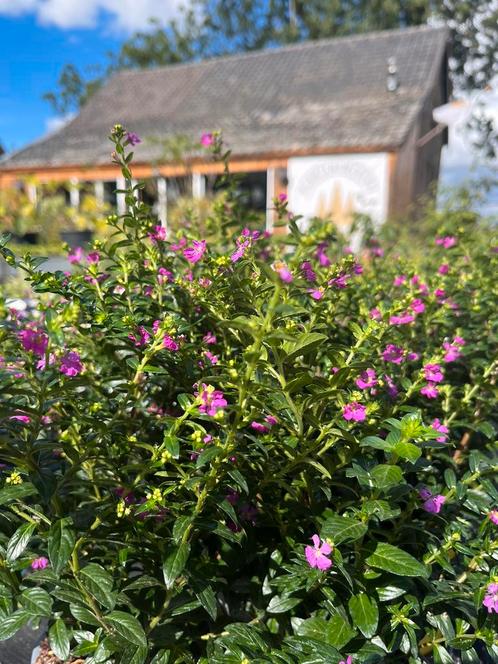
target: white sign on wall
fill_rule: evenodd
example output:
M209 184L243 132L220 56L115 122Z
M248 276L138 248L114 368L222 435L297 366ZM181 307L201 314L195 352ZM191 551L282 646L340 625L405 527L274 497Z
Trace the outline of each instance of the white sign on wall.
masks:
M349 229L354 212L369 214L375 223L379 224L386 220L388 201L388 153L369 154L331 155L307 157L297 157L288 159L288 190L289 208L295 215L302 215L306 221L314 217L330 218L346 233Z

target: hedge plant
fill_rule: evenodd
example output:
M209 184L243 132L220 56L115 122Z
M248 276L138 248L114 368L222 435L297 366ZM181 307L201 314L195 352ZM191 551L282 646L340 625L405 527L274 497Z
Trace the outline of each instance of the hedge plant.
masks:
M326 222L306 228L291 214L284 196L275 201L275 213L288 234L246 230L220 135L204 135L204 148L225 164L226 195L209 220L218 237L208 242L191 231L171 237L140 200L140 184L132 184L130 145L138 139L118 125L113 129L114 157L126 181L126 214L107 219L114 234L88 252L72 251L73 273L43 273L39 258L17 258L2 239L2 257L24 271L34 291L45 294L33 312L1 308L0 415L0 639L7 639L24 626L47 618L50 648L64 661L81 656L89 664L251 663L256 664L413 662L498 661L495 618L498 611L498 495L496 484L496 295L497 253L490 234L454 214L435 237L428 237L424 271L417 273L410 261L370 236L355 256Z

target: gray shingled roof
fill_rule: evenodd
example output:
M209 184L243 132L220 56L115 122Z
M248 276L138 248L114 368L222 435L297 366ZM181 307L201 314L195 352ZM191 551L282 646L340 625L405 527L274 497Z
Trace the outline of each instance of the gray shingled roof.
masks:
M112 125L118 122L147 139L135 149L136 161L144 162L158 158L158 148L150 138L181 133L197 137L204 130L221 129L229 146L235 155L290 154L303 150L372 147L392 148L402 144L424 99L433 86L445 56L448 37L446 29L423 26L304 43L240 55L219 57L196 63L175 65L142 71L124 71L113 76L105 86L93 96L73 121L57 132L3 159L0 164L5 168L109 163L109 144L106 138ZM396 93L386 91L387 60L396 57L400 86Z

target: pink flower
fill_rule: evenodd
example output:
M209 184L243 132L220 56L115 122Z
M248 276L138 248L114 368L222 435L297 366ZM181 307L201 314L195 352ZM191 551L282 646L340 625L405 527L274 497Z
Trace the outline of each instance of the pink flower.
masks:
M12 420L21 422L25 424L29 424L31 422L31 418L27 415L19 414L15 414L17 415L10 416L9 419Z
M373 387L377 385L378 381L377 380L376 373L374 369L369 368L362 372L359 377L355 380L357 386L361 389L368 389Z
M410 307L416 314L423 313L425 310L425 305L421 299L417 298L418 299L415 299L411 302Z
M142 142L140 138L135 132L127 132L126 136L128 143L132 146L134 146Z
M498 509L494 509L489 512L488 516L490 520L493 524L498 525Z
M209 132L203 132L201 136L200 142L202 146L206 147L210 147L211 146L215 143L215 139L213 133Z
M348 283L349 275L345 273L341 273L336 277L331 278L328 282L328 285L339 289L343 289L347 287Z
M396 364L400 364L403 360L404 354L404 350L401 348L393 344L388 344L384 350L381 355L384 361L389 362Z
M156 225L153 229L149 234L149 238L154 242L165 241L167 236L167 231L165 226L160 225Z
M441 510L442 506L446 501L446 497L440 494L436 495L432 495L432 494L428 488L424 487L419 491L420 498L424 501L422 507L426 512L438 514Z
M168 350L172 352L176 352L179 348L179 344L170 336L169 335L165 335L163 341L163 347Z
M389 323L392 325L403 325L407 324L412 323L415 319L414 315L404 311L401 315L390 316Z
M325 292L323 288L317 288L313 289L308 289L307 291L314 300L321 300L323 297Z
M489 613L498 613L498 583L492 583L487 586L486 594L483 600L483 604L487 609Z
M424 373L425 380L430 381L428 382L438 383L443 381L444 377L443 371L441 366L437 364L429 364L424 365L423 369Z
M301 265L300 267L304 277L306 280L312 283L316 281L316 274L313 269L311 263L308 261L304 261Z
M439 392L435 383L433 383L429 382L429 383L420 389L420 393L429 399L434 399L438 397Z
M216 365L219 361L219 360L218 356L215 355L209 351L205 351L204 354L205 357L209 360L212 365Z
M352 420L359 422L366 420L366 407L358 402L352 402L343 406L343 418L348 421Z
M327 243L320 243L317 248L315 255L321 267L328 267L332 264L330 260L326 254L325 251L328 245Z
M341 664L353 664L353 660L352 656L349 656L345 659L347 660L342 660L338 663Z
M87 262L90 264L97 264L100 260L100 256L98 252L95 251L90 253L87 256Z
M287 201L287 194L285 193L280 193L278 196L278 198L279 202L283 203Z
M449 264L445 263L444 263L439 266L438 271L439 274L444 275L448 273L449 271Z
M189 263L194 264L201 260L203 256L206 251L206 241L204 240L198 241L194 240L191 247L184 249L183 254Z
M328 542L324 541L321 544L318 534L314 534L311 539L313 542L313 546L305 546L305 553L306 559L310 567L319 569L319 570L324 571L330 568L332 564L332 562L327 556L332 553L332 548Z
M66 376L73 377L79 374L83 370L83 366L81 362L80 357L78 353L73 351L69 351L63 355L61 359L60 372L66 375Z
M199 411L210 416L215 416L218 411L225 408L228 404L224 397L223 393L219 390L217 390L211 385L202 384L202 390L195 393L195 396L199 397L201 401L201 405L199 407Z
M134 344L136 347L140 347L146 345L149 341L151 337L150 333L142 326L138 326L138 332L139 336L137 338L134 334L129 334L128 337Z
M269 415L265 417L265 420L268 424L271 427L277 424L278 423L278 419L274 416L273 415Z
M406 275L399 275L395 277L393 283L394 286L398 287L404 284L405 283L407 279Z
M370 310L370 318L373 320L380 320L382 319L382 315L379 309L378 308L374 308Z
M266 433L269 431L268 427L256 421L252 421L250 427L255 431L262 434Z
M113 290L113 293L119 295L123 294L125 291L126 290L124 286L120 284L119 284L115 286Z
M40 357L40 358L36 364L36 368L39 370L45 370L45 369L47 365L47 360L46 356L42 356L44 357ZM56 359L56 357L54 353L50 353L48 359L48 365L51 366L55 363Z
M173 273L169 270L163 267L158 268L157 276L157 280L160 285L173 281Z
M282 281L283 282L287 284L291 283L293 280L293 276L291 272L288 267L282 264L280 264L276 269L277 272L279 276Z
M75 247L68 255L68 259L69 263L73 264L77 264L80 263L84 256L84 252L82 248L80 247Z
M249 239L245 241L240 243L235 251L231 254L230 258L231 262L235 263L236 262L242 258L245 254L246 249L247 249L250 244L250 243Z
M185 237L181 237L176 244L171 244L170 247L172 251L178 251L184 248L187 243L187 241Z
M449 430L444 424L443 425L437 417L432 422L431 427L436 431L444 435L436 438L437 442L445 443L447 441Z
M217 343L217 339L215 335L211 332L208 332L203 338L204 343L208 344L209 345L215 344Z
M443 358L446 363L450 363L457 360L461 357L461 352L457 346L448 342L444 342L443 345L444 350L446 351Z
M44 355L48 345L48 336L40 330L36 329L25 329L18 334L21 344L26 351L29 351L40 357Z
M453 236L445 236L443 237L436 237L435 241L437 245L442 246L446 249L448 249L456 245L457 243L457 239Z
M35 558L31 563L31 568L35 570L42 570L46 568L49 564L49 562L47 558L42 556L42 557Z
M398 395L399 391L391 376L387 375L387 374L383 376L387 386L387 392L389 396L393 399L395 399Z

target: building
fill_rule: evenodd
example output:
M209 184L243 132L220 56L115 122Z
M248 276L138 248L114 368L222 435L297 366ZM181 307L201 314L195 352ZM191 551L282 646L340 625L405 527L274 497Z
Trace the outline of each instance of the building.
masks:
M271 201L276 194L287 191L291 210L306 217L332 215L338 224L347 228L353 211L370 214L375 221L382 222L387 216L405 212L438 179L440 152L447 135L433 120L432 110L449 99L448 68L449 33L446 29L423 26L323 40L147 70L118 72L85 104L78 116L60 130L0 160L0 187L12 186L28 175L35 175L38 182L51 181L72 182L69 200L77 206L81 182L93 187L98 198L112 201L115 189L123 186L118 169L111 163L108 136L111 127L118 122L142 137L142 143L136 147L133 172L136 179L148 179L159 216L166 222L168 200L175 195L178 178L188 176L188 190L195 196L203 196L208 179L221 169L200 151L192 155L188 166L164 158L164 141L177 135L198 138L202 132L220 129L231 152L231 170L247 174L246 183L257 207L267 210L267 226L272 224ZM124 209L123 196L117 195L117 208ZM31 196L36 196L36 189L31 185Z

